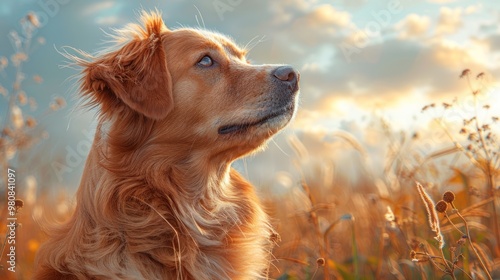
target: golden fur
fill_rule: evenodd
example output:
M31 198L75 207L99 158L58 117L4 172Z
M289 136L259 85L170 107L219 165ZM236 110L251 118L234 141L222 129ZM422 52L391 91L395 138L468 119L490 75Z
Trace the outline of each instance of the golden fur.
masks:
M117 44L113 49L96 57L82 53L84 57L71 56L82 69L81 92L91 106L100 106L100 121L76 197L77 205L74 215L68 222L49 232L50 237L37 254L34 279L211 279L266 279L274 233L252 187L230 165L236 159L256 150L289 122L295 112L299 75L293 68L274 65L250 65L245 58L245 52L226 37L212 32L185 28L174 30L167 29L158 13L143 13L142 26L132 23L113 37ZM203 65L201 61L207 55L212 58L213 65Z

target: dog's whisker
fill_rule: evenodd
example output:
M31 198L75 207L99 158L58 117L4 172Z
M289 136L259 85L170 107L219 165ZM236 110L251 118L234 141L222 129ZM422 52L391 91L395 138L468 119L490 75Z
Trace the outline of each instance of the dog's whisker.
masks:
M242 48L248 51L248 48L251 43L260 36L258 35L255 36Z
M195 14L195 18L198 24L198 26L203 27L204 29L206 28L204 20L202 15L200 11L196 5L194 5L195 8L198 12L198 15L196 15ZM201 20L202 24L201 26L198 18L198 16L199 14L199 16Z
M188 28L188 26L186 26L186 25L179 22L176 22L176 27L177 29Z
M274 145L275 143L275 145L285 156L290 157L290 155L283 150L273 138L271 138L271 141Z
M265 35L263 35L259 40L251 45L250 45L248 49L246 48L244 49L246 49L248 53L255 47L260 43L265 42Z

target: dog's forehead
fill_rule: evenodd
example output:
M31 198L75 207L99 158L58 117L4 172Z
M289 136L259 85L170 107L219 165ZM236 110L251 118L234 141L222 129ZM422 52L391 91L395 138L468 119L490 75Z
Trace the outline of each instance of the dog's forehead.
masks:
M227 53L239 58L245 57L247 51L242 48L235 43L233 39L227 36L220 33L203 29L185 28L180 29L176 29L173 33L177 33L182 40L184 40L193 47L197 46L201 48L210 48L222 50Z

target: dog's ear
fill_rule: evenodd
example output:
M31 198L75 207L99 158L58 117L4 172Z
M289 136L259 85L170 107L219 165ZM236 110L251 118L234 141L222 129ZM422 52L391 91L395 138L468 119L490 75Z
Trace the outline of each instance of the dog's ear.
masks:
M83 70L82 87L83 92L90 97L92 103L102 105L103 114L117 109L120 103L137 112L149 118L158 120L164 118L173 109L172 81L167 65L166 56L162 40L162 33L168 31L158 13L147 14L143 12L142 19L144 27L134 24L119 32L120 36L115 36L116 41L128 41L120 49L97 58L85 65Z

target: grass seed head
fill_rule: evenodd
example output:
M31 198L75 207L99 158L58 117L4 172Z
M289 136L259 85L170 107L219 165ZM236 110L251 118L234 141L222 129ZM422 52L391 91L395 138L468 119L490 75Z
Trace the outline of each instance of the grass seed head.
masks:
M443 201L447 202L448 203L452 203L455 199L455 194L451 191L446 191L443 195Z
M31 12L27 14L26 18L30 24L34 26L36 28L40 27L40 22L37 15L35 13Z
M416 253L414 250L411 250L410 253L410 257L411 259L415 259L417 254Z
M469 75L470 73L470 69L464 69L461 74L460 77L461 78L463 78Z
M456 242L457 246L460 246L465 244L466 242L467 236L465 235L463 236Z
M435 206L436 211L440 213L445 213L447 209L447 203L443 200L441 200L437 202Z
M16 199L15 198L14 205L16 209L16 211L20 209L24 206L24 201L20 199Z
M436 237L434 237L439 243L439 247L443 249L444 243L444 242L442 234L440 229L439 220L436 209L435 210L435 205L431 198L426 192L421 184L417 182L416 184L419 195L423 202L426 209L427 214L430 227L432 231L436 233Z
M32 117L28 117L26 120L26 126L30 128L32 128L36 126L37 124L36 120Z

